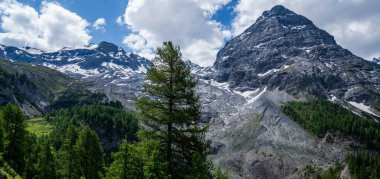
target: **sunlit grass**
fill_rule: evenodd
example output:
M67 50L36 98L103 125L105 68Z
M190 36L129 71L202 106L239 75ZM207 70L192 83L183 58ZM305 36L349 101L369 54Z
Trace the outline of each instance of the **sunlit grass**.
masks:
M51 133L53 129L53 125L49 123L43 118L33 118L35 119L28 120L27 123L27 130L32 133L36 135L38 137L50 134L50 131Z

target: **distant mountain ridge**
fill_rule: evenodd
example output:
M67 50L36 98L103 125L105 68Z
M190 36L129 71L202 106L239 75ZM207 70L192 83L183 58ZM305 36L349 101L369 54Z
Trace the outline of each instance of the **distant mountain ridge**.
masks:
M81 47L65 48L55 52L46 52L30 47L20 48L9 46L0 45L0 58L4 58L17 62L23 62L35 65L42 65L59 71L77 79L89 81L92 90L104 92L110 100L120 100L126 107L132 107L133 103L132 98L141 94L142 83L145 79L145 75L151 64L149 60L132 53L128 53L122 48L114 44L107 42L101 42L98 44L92 44Z
M0 45L0 58L4 58L19 62L24 62L32 64L47 66L70 75L84 78L88 77L101 76L107 74L111 74L123 67L124 71L119 71L126 76L133 72L137 73L146 71L150 64L150 61L135 54L125 52L122 48L107 42L101 42L98 44L94 44L73 48L64 48L55 52L47 52L29 47L21 48Z

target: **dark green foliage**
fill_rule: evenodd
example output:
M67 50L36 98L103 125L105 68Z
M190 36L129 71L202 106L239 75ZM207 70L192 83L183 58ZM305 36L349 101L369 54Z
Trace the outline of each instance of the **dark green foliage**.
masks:
M166 173L166 167L167 167L162 156L159 152L159 150L158 148L154 148L150 153L148 153L146 161L144 167L144 178L149 179L164 178L168 178L167 174Z
M4 151L5 140L4 137L5 133L4 135L3 120L3 115L1 109L0 111L0 158L2 158L2 155ZM1 168L1 163L0 166Z
M160 152L164 157L167 164L167 173L170 178L184 178L191 175L193 155L197 152L202 152L206 150L207 146L203 139L205 131L208 129L199 127L199 121L201 116L199 99L196 94L195 89L197 82L195 78L191 73L191 64L183 61L179 46L172 45L172 42L164 42L162 47L157 48L156 57L153 61L153 65L146 76L149 82L144 85L144 89L149 97L144 97L137 100L136 105L142 119L146 121L149 128L146 132L144 138L158 141L160 146Z
M325 171L320 175L318 175L314 178L319 179L340 179L340 177L339 172L335 169L330 167L327 171Z
M5 132L5 140L7 141L5 147L4 158L15 171L22 174L25 166L26 144L26 140L27 134L25 121L26 119L22 112L17 105L9 104L1 108L3 115L3 120Z
M338 105L328 101L316 100L318 101L298 102L292 102L285 104L282 108L285 114L286 114L308 131L322 138L328 132L347 139L353 139L365 146L365 149L355 149L348 159L349 168L353 178L380 178L380 155L376 152L372 152L372 150L380 150L380 123L376 122L369 118L365 118L358 116L350 111ZM318 178L340 178L334 169L330 169ZM332 143L332 139L327 139ZM355 146L360 148L362 146Z
M192 165L190 169L190 175L189 175L185 178L191 179L195 178L200 179L207 179L212 178L211 163L211 161L207 160L207 156L205 153L201 153L197 152L193 154L192 163Z
M39 173L38 178L50 179L54 179L57 177L56 174L55 162L55 158L52 152L52 147L49 141L50 140L45 140L41 142L41 150L39 153L39 157L37 165L37 170Z
M285 104L282 108L284 113L292 118L296 122L308 131L315 135L319 137L324 137L328 131L336 135L346 137L350 137L356 139L371 148L379 148L380 144L380 123L374 121L369 119L363 118L340 106L331 102L327 101L319 100L314 101L300 102L292 102Z
M223 172L220 166L217 166L214 173L214 178L217 179L228 179L228 172L224 171L226 172Z
M107 174L107 178L131 179L139 178L143 178L144 174L142 168L143 170L143 161L144 159L142 154L140 154L136 145L128 144L126 140L120 145L119 151L113 154L113 158L114 160L112 164L110 166L109 170Z
M79 163L77 151L76 151L75 147L78 137L78 133L76 128L72 125L70 125L67 130L66 136L63 142L59 157L61 167L60 165L60 170L59 172L61 176L65 178L72 179L78 178L81 176Z
M27 179L38 178L39 174L38 167L39 156L40 158L41 147L40 140L33 136L30 136L29 141L27 142L29 146L30 146L28 151L27 152L28 154L26 158L26 165L25 170L23 176Z
M380 178L380 155L378 151L358 150L350 155L348 159L349 168L351 174L354 179L376 179Z
M102 177L104 170L105 165L104 162L102 150L99 140L99 139L95 132L91 130L87 125L79 134L79 137L76 143L76 144L75 148L78 155L79 163L80 163L81 171L84 177L90 179L98 179L102 178Z
M109 106L99 105L91 105L87 106L76 106L71 108L54 111L45 118L55 126L54 130L51 134L51 138L55 147L59 149L66 134L66 130L71 124L77 127L81 127L85 124L98 133L96 134L101 138L102 142L109 143L113 143L114 140L121 141L126 138L131 141L137 140L135 135L139 128L138 125L138 120L134 117L133 113L126 112L122 109ZM116 151L118 146L112 145L108 145L108 148L105 148L107 156L106 155L107 160L110 160L110 155L111 151Z
M89 105L93 105L102 104L106 103L107 99L107 97L102 93L100 93L92 92L88 90L82 85L78 85L74 87L70 87L73 89L68 90L63 94L52 104L48 107L48 111L55 110L64 108L68 108L76 106ZM112 102L113 105L116 102Z

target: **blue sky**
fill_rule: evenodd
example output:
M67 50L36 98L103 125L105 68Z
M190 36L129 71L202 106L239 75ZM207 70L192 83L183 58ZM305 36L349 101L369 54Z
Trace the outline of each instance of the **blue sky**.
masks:
M118 25L116 22L117 17L124 13L126 7L129 1L123 0L57 0L49 2L57 2L63 7L77 14L90 23L93 23L96 19L101 18L106 19L107 24L104 31L100 30L96 30L93 28L89 28L91 37L92 35L91 43L97 43L101 41L108 41L114 43L118 45L123 46L122 41L124 35L129 32L127 27ZM32 6L36 9L40 9L42 0L19 0L19 2Z
M18 2L28 5L38 10L41 8L42 2L57 2L64 8L77 14L84 19L90 23L94 22L99 18L104 18L106 22L105 30L97 30L93 28L89 28L89 33L92 37L89 43L98 43L102 41L106 41L111 42L123 47L127 50L129 49L122 43L123 37L132 32L125 26L120 26L116 21L118 17L124 13L126 8L128 4L128 0L18 0ZM211 19L221 23L225 28L230 29L231 27L231 23L236 14L234 12L234 8L238 1L234 0L219 9L216 13L212 15Z
M327 1L307 0L128 0L0 0L0 44L9 45L20 47L29 46L48 51L58 50L64 47L75 47L102 41L108 41L116 44L131 52L141 55L149 59L153 57L155 48L165 41L170 40L181 47L184 57L202 66L212 65L215 60L217 52L223 47L226 41L238 35L255 22L262 12L270 9L274 6L280 4L310 19L319 27L332 34L341 46L366 59L371 59L375 57L380 57L380 21L380 0L331 0ZM94 24L96 21L101 22L102 18L106 22ZM119 23L115 22L119 17Z

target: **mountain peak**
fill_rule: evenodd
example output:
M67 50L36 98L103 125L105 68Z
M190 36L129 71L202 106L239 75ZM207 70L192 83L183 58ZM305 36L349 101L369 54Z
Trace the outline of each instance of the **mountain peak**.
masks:
M281 5L277 5L275 6L271 9L272 10L266 11L263 13L263 16L268 17L276 16L287 15L297 15L297 14Z
M117 53L118 52L120 48L116 45L112 43L104 41L103 41L99 43L97 48L98 50L103 52L106 53L113 52Z

